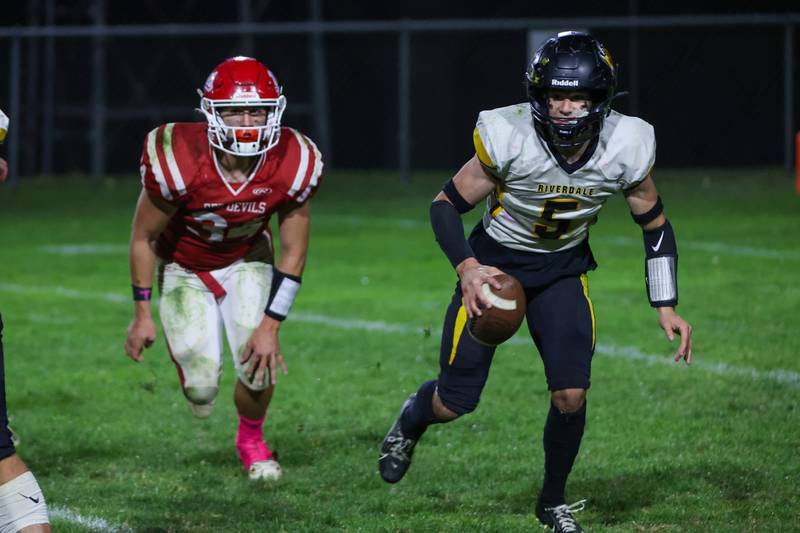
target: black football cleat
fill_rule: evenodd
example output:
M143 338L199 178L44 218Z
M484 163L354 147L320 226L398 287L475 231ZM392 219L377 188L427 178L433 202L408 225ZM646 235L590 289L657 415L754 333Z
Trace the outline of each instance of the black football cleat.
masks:
M415 392L404 402L399 415L387 434L382 443L379 461L379 469L382 479L389 483L396 483L402 479L410 466L414 448L417 441L405 437L402 431L401 419L405 411L413 402L416 397Z
M536 516L542 524L551 528L554 533L584 533L584 529L575 521L573 514L584 509L586 500L585 499L568 506L565 504L553 507L545 507L540 500L537 503L535 512Z

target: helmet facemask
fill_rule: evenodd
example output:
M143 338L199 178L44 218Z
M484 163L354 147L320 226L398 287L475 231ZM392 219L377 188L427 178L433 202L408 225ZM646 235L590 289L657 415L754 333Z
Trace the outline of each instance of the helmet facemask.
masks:
M286 98L282 94L278 97L266 99L258 98L221 100L202 97L200 109L207 121L209 142L215 148L227 153L238 156L255 156L260 155L277 145L279 141L281 118L286 106ZM266 108L266 120L263 125L233 126L226 124L220 112L232 108Z
M551 117L547 91L539 91L535 93L528 88L534 122L538 132L556 147L563 148L574 148L580 146L599 135L604 119L610 112L610 99L606 101L600 100L603 96L594 91L589 93L590 106L581 114L570 117Z

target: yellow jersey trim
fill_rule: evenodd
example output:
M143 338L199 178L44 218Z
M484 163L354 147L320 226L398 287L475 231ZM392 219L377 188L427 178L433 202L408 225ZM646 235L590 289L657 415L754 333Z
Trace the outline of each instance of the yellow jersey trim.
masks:
M491 211L491 217L495 218L500 215L503 210L502 202L503 198L503 190L498 184L495 188L495 193L497 204Z
M477 126L473 133L473 142L475 147L476 153L481 163L486 166L490 168L494 168L496 167L494 163L485 148L479 133Z

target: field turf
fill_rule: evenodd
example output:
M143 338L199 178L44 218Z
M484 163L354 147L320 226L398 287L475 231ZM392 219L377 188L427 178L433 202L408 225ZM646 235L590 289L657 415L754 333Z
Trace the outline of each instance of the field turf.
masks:
M192 419L161 336L141 364L132 363L122 349L131 310L126 244L139 182L133 178L92 181L82 178L23 180L17 188L0 187L0 309L4 319L5 375L11 424L21 438L20 454L33 469L47 497L56 531L489 532L539 531L531 510L542 475L541 431L549 402L539 355L523 332L499 349L479 410L455 423L431 428L419 446L407 478L395 486L384 485L377 472L378 447L402 402L422 381L436 376L441 319L456 279L427 226L427 207L447 174L418 174L408 186L392 174L332 172L314 201L311 249L302 290L280 336L290 375L282 376L265 427L269 443L279 454L285 477L276 484L252 484L242 472L233 448L236 420L231 398L234 373L228 356L216 410L208 421ZM674 347L665 340L644 293L642 239L621 198L609 202L590 234L600 268L588 277L598 325L586 435L566 493L569 500L588 499L578 519L590 532L733 532L800 531L800 338L797 333L800 314L800 202L788 177L777 170L664 170L655 177L678 239L680 258L680 313L695 326L695 364L688 368L670 362Z

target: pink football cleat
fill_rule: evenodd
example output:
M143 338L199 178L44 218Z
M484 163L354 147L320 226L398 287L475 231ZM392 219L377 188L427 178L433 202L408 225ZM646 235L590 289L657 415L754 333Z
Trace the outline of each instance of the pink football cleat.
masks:
M250 428L240 426L236 439L236 447L238 455L251 480L278 480L282 474L280 466L273 456L273 454L261 436L260 427L257 433L248 431Z

